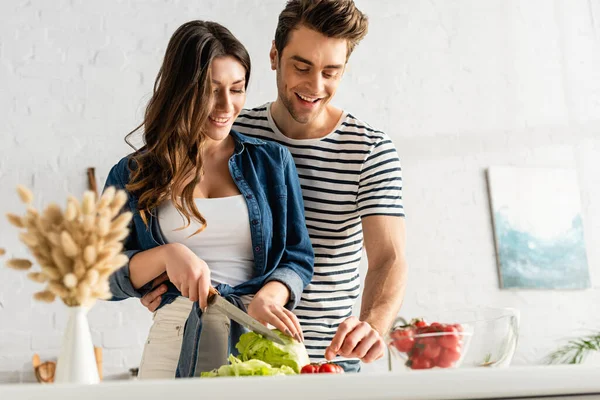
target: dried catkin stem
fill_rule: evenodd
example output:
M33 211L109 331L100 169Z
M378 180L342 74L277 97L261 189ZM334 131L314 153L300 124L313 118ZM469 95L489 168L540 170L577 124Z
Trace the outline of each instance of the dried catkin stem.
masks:
M25 223L22 218L17 215L9 213L7 213L6 216L8 221L14 226L18 228L23 228L25 227Z
M91 266L96 262L97 258L97 253L95 247L91 245L88 245L84 250L83 258L87 266Z
M111 186L106 189L102 195L97 205L97 210L100 212L106 208L110 206L111 203L114 199L116 192L115 188Z
M95 210L95 195L94 193L90 191L85 191L84 195L81 208L84 215L91 215Z
M11 259L6 262L6 266L13 269L18 270L27 270L31 268L32 264L30 260L26 259Z
M61 241L63 250L66 256L72 258L76 257L79 253L79 249L71 236L67 231L63 231L61 234Z
M22 185L18 185L17 188L17 192L22 202L26 204L31 204L33 200L33 195L31 191L29 189Z
M27 274L28 278L33 281L39 283L44 283L48 281L49 280L47 275L42 272L31 272Z
M34 294L34 299L44 302L48 303L52 303L55 299L56 295L51 292L46 290L47 291L38 292Z

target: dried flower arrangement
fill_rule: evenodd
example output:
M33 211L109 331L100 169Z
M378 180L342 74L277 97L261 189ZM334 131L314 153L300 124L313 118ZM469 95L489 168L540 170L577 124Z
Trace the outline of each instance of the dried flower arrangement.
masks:
M116 191L114 187L107 188L98 200L92 191L85 192L81 201L70 195L64 213L57 204L51 203L41 214L32 206L33 196L30 190L20 184L16 190L20 198L27 206L27 212L22 216L7 214L8 221L16 227L25 230L19 234L19 240L26 245L35 258L40 268L40 272L29 272L27 276L33 281L47 284L46 289L34 294L35 300L51 303L58 297L68 306L90 306L98 299L107 299L111 297L108 281L109 276L128 261L127 257L121 253L123 248L122 241L129 234L128 225L132 217L130 212L119 213L127 200L127 194L122 190ZM6 262L7 266L16 270L28 270L34 265L29 259L13 258Z

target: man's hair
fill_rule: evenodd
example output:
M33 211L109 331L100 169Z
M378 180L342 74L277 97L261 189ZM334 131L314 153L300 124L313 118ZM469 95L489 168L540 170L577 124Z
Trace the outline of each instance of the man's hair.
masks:
M284 10L280 13L275 35L275 46L280 57L289 40L289 36L293 30L303 26L316 31L328 37L347 40L347 61L354 49L367 33L368 27L368 17L357 8L352 0L289 0Z

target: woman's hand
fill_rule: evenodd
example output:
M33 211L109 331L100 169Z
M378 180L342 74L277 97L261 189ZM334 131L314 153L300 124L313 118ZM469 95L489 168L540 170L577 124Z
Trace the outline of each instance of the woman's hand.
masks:
M211 284L210 271L207 264L188 248L184 245L177 243L167 244L165 256L165 268L169 279L182 294L184 297L188 297L192 301L199 301L199 305L202 310L206 310L209 288Z
M299 321L293 313L282 306L288 301L289 293L287 287L281 283L276 281L271 281L261 288L254 297L248 307L248 314L260 322L265 325L270 324L285 334L292 337L301 342L303 341L303 336Z

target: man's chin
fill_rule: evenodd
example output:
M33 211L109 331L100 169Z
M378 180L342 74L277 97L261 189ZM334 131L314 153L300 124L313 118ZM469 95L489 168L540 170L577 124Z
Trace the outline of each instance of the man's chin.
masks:
M315 120L322 111L322 109L320 108L310 112L304 111L306 110L301 111L295 110L295 111L292 115L292 116L296 122L303 124L307 124Z

